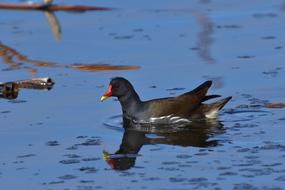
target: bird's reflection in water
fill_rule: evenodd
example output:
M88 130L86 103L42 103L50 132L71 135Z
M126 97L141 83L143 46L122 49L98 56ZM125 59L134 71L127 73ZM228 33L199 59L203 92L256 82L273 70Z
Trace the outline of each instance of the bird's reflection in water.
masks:
M114 154L110 154L103 150L103 158L113 170L126 170L132 168L135 164L136 159L142 146L147 145L163 144L168 145L173 145L185 147L212 147L218 145L218 140L211 140L210 138L214 135L223 133L224 131L223 125L217 121L200 121L192 122L186 125L165 126L159 125L160 126L155 126L148 124L135 124L129 120L124 119L123 126L125 130L120 147Z

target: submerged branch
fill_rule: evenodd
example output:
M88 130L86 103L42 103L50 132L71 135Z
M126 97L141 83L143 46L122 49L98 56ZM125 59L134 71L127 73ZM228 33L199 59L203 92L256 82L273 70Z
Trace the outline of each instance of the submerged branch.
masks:
M25 10L31 10L50 11L105 11L112 10L112 8L104 7L92 6L74 5L65 5L47 4L28 4L10 3L0 3L0 9L6 9Z
M119 65L101 64L74 64L68 67L82 71L96 72L97 71L106 71L123 70L135 70L140 68L140 66L128 65Z

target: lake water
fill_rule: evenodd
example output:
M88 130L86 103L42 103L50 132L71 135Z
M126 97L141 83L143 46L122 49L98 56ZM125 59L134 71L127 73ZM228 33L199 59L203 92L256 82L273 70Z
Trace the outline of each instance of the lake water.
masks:
M4 82L41 77L51 77L56 83L51 90L20 89L17 99L0 98L0 189L12 190L17 189L63 189L78 190L111 189L247 189L283 189L285 185L285 121L284 108L285 98L284 73L285 47L285 1L279 0L262 2L257 0L229 1L200 0L194 1L179 0L137 1L124 0L120 1L60 1L56 3L94 5L116 8L110 11L76 13L0 10L0 82ZM188 128L131 130L124 131L121 116L121 106L112 98L102 103L99 97L105 92L111 77L120 76L130 79L142 100L161 97L174 96L191 90L206 80L213 80L214 84L209 93L234 97L221 112L219 122L193 123Z

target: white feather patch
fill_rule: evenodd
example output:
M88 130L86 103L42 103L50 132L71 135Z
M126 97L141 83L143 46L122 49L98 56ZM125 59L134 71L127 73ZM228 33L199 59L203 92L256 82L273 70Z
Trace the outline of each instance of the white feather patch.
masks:
M217 118L218 114L218 109L213 109L215 110L212 110L208 112L205 114L206 118L213 119Z
M152 123L152 122L159 123L176 123L185 122L185 123L192 122L188 119L176 116L170 115L166 116L156 117L151 117L149 121Z

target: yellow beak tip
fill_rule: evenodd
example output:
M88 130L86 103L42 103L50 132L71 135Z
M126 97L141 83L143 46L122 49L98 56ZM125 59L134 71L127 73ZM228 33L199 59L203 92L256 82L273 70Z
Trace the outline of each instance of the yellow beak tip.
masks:
M101 99L99 100L103 101L109 98L106 96L101 96Z

